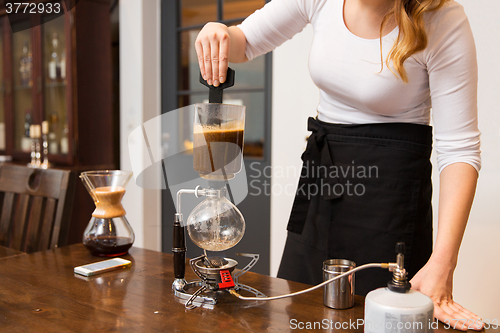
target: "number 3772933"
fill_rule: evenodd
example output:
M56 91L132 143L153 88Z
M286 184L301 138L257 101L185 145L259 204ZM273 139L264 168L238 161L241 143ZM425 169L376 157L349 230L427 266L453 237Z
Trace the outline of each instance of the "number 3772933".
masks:
M53 3L49 2L43 3L19 2L6 2L5 6L7 14L57 14L61 13L62 8L61 7L61 3L57 2Z

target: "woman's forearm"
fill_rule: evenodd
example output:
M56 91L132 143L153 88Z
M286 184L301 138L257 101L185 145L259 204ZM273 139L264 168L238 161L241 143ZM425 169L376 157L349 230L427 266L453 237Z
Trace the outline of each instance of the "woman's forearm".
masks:
M471 165L464 163L455 163L446 167L440 174L440 181L438 221L438 230L437 237L433 253L431 258L438 261L449 265L454 268L457 262L459 249L465 230L475 192L477 181L477 171Z

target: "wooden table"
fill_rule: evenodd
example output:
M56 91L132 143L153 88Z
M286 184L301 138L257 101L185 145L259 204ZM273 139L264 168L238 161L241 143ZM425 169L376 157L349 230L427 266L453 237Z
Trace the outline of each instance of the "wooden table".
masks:
M221 333L232 332L285 332L294 331L311 332L292 328L316 322L334 328L319 331L336 331L363 332L363 325L356 325L363 316L363 298L357 296L355 307L347 310L332 310L323 305L321 289L296 297L265 302L242 301L225 292L213 309L199 308L188 310L174 297L171 286L173 280L172 255L135 248L131 249L130 254L122 257L133 261L132 267L91 278L78 277L73 274L73 267L102 260L89 254L81 243L53 250L24 255L14 256L0 260L0 332L7 332L213 332ZM269 295L277 295L303 289L306 285L248 272L240 278L240 282L256 288ZM351 325L346 329L334 330L340 324ZM195 278L189 268L187 279ZM437 331L449 332L441 325ZM242 257L240 266L247 264ZM498 328L488 332L500 332Z
M27 253L6 247L0 245L0 259L18 255L26 254Z

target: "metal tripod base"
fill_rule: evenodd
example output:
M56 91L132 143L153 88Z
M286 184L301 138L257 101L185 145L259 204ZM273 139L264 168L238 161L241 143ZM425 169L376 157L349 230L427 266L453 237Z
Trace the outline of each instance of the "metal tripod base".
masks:
M215 279L213 275L219 274L220 268L202 267L196 264L206 259L205 254L201 256L190 260L190 265L194 272L201 279L187 282L183 279L178 278L174 280L172 287L175 296L182 300L185 300L185 305L186 309L193 309L197 307L213 308L217 301L216 295L217 285L214 288L213 282ZM252 260L240 271L233 276L234 286L230 289L247 291L258 297L266 297L266 295L256 289L244 284L238 283L238 278L247 272L255 265L259 258L259 254L238 253L239 256L251 258ZM226 265L230 266L228 268L231 272L238 263L232 259L226 258ZM187 291L193 288L197 290L193 294ZM211 294L209 297L206 293ZM224 289L228 291L229 289Z
M212 308L217 302L217 298L204 295L200 294L204 289L204 281L200 280L196 280L194 281L186 282L182 289L178 290L173 285L174 295L179 298L186 301L185 305L190 308L193 307L203 307ZM197 288L197 292L193 293L189 293L186 291L192 288ZM198 293L198 295L194 294Z
M187 309L192 309L198 307L213 309L215 304L218 302L216 296L210 296L203 294L207 289L203 280L193 280L195 281L186 282L182 289L178 290L173 285L174 295L180 299L185 301L184 303ZM247 291L253 294L257 297L266 297L266 295L254 288L244 284L238 283L240 284L235 285L234 290L238 291L243 290ZM186 291L192 288L197 288L196 293L190 293Z

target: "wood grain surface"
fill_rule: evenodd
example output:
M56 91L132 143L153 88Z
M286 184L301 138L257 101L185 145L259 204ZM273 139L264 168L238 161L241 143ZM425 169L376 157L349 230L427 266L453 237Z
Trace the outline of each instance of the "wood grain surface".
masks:
M132 267L89 278L76 276L73 272L74 267L99 261L104 259L91 256L81 243L52 250L0 259L0 332L201 332L301 332L322 331L363 332L363 325L351 325L345 329L335 329L336 323L356 323L363 318L364 298L356 296L355 307L345 310L334 310L323 306L322 289L291 298L266 302L242 301L225 292L220 292L221 296L213 309L203 308L188 310L174 297L171 287L173 279L172 255L135 248L130 249L130 254L122 257L133 261ZM308 286L302 284L249 272L240 278L240 282L252 286L271 296L300 290ZM299 325L315 322L318 329L298 329ZM246 264L245 258L232 257L240 261L239 268ZM187 278L191 280L194 276L188 267ZM440 328L434 331L447 332L440 323ZM500 332L500 329L491 329L487 332ZM325 325L334 329L322 329Z
M13 256L25 254L24 252L16 250L11 248L5 247L0 245L0 259L1 259Z

